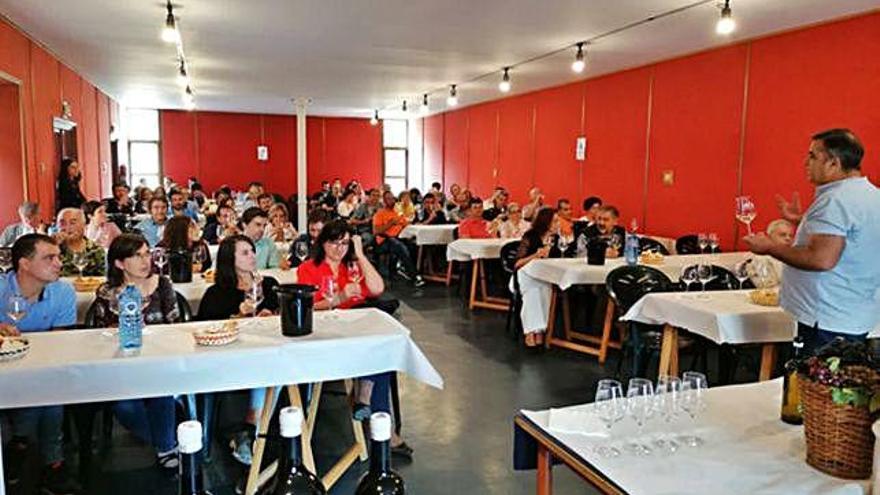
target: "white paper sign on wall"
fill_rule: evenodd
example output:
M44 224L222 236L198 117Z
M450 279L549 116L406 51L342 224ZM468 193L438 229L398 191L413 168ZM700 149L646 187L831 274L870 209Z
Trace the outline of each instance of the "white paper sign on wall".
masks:
M586 156L587 141L585 136L581 136L576 139L576 161L584 161Z
M269 156L269 152L268 147L269 146L261 145L257 147L257 159L260 161L267 161Z

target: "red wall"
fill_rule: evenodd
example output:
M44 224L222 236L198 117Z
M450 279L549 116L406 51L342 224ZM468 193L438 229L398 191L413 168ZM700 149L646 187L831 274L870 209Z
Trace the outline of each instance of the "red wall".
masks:
M254 179L263 182L269 191L287 196L296 192L296 116L209 112L188 112L163 110L160 114L162 134L162 162L164 174L180 182L191 176L197 176L209 192L224 184L241 189ZM321 181L338 177L345 181L356 179L369 186L379 186L382 177L381 128L364 119L307 117L308 191L319 189ZM269 161L261 162L256 159L256 147L261 144L269 147Z
M3 170L3 189L0 195L0 221L4 225L17 219L16 208L24 200L24 167L22 161L22 136L20 120L20 99L18 89L16 85L5 83L0 83L0 170Z
M756 199L760 213L755 225L760 229L777 216L773 195L799 191L807 202L813 192L805 177L802 162L811 134L830 127L851 127L862 140L867 150L863 170L876 183L880 177L880 65L875 54L880 53L880 12L725 47L614 74L452 111L425 119L424 148L426 177L442 176L445 187L456 181L484 197L498 183L510 189L515 200L522 201L531 185L541 186L550 201L567 196L578 205L585 196L597 195L620 208L624 222L635 216L651 233L673 237L700 231L717 231L728 250L740 234L734 218L734 198L740 190ZM587 160L574 160L575 140L580 134L588 138ZM664 171L674 172L674 183L666 186L661 179Z
M110 139L108 114L115 103L91 84L13 26L0 19L0 70L17 79L22 110L28 198L41 204L44 219L50 219L53 213L55 192L54 186L58 165L55 161L55 147L52 128L52 118L61 115L61 100L68 101L72 110L72 118L78 125L77 133L79 161L84 173L84 190L88 196L99 197L109 190L110 175L109 162ZM6 180L0 181L0 197L17 202L22 199L21 165L20 160L16 163L5 161L0 165L0 174ZM4 216L8 210L2 206ZM0 222L7 217L0 215Z

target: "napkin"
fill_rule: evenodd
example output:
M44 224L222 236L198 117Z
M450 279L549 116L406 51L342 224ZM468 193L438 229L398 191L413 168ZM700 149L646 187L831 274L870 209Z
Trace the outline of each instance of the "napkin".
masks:
M558 409L551 408L549 412L548 429L562 433L570 433L598 437L608 437L609 434L605 425L595 414L593 408L575 407L570 407L566 408Z

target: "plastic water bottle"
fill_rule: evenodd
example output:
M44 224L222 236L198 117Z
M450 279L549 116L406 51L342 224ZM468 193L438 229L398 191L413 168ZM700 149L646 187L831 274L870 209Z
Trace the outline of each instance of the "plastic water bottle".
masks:
M633 266L638 263L639 243L637 235L628 231L625 237L624 254L627 265Z
M129 285L122 290L118 296L119 320L119 340L120 350L124 353L129 353L137 350L142 347L142 332L143 326L142 303L142 296L139 290L133 285Z

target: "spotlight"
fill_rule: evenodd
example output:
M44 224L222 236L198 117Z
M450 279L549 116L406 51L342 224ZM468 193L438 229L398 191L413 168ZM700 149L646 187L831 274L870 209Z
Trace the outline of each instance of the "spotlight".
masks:
M454 84L450 86L450 90L449 95L446 101L448 106L453 107L457 105L458 101L456 85Z
M183 60L181 60L179 66L179 71L177 77L177 81L180 86L185 88L190 85L190 80Z
M429 111L429 105L428 94L424 94L423 97L421 107L420 109L422 114L427 114Z
M498 87L501 92L506 93L511 90L511 85L509 73L509 68L503 68L503 74L502 79Z
M162 40L168 43L177 43L180 39L179 31L178 31L175 18L170 0L168 0L166 8L167 12L165 26L162 32Z
M585 65L585 59L583 47L584 43L580 42L581 43L577 43L577 50L575 60L572 64L572 70L577 73L583 72Z
M716 25L716 33L720 35L729 35L736 29L736 23L732 16L732 11L730 7L730 0L725 0L725 3L721 11L721 16Z
M379 114L378 110L374 110L374 112L373 116L370 120L370 124L374 126L378 125L379 121Z

